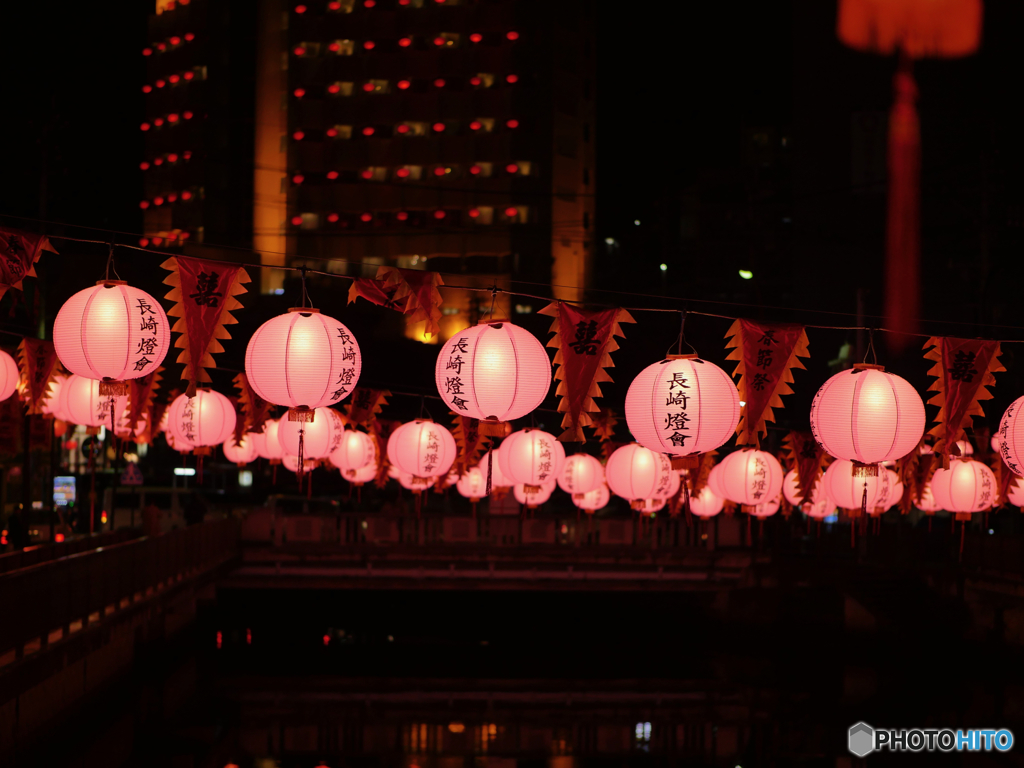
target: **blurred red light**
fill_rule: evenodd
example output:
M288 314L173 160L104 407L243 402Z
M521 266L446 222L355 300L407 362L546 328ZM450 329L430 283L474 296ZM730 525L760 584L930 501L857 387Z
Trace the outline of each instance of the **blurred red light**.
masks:
M507 217L511 218L515 217L518 213L518 209L514 207L509 207L505 209L505 213Z
M410 4L410 0L398 0L400 6L407 6Z
M223 637L222 632L218 631L216 634L216 645L217 649L222 649Z
M182 232L181 232L179 236L182 241L189 239L190 235L190 233L186 231Z
M332 213L327 216L327 221L330 223L337 223L339 219L339 215L336 213Z
M336 180L339 176L338 172L333 170L326 173L326 178L329 180Z
M330 636L326 634L323 637L323 642L324 646L328 646L330 642Z
M341 4L338 0L334 0L328 4L328 10L333 11L337 11L341 9Z
M298 88L293 91L295 98L300 98L304 97L305 93L306 93L304 89L302 88Z
M482 129L482 122L474 120L470 122L469 126L471 130L476 131Z
M147 209L150 205L149 201L144 200L139 203L139 208L144 210Z
M163 242L163 238L158 236L154 236L151 240L151 243L155 246L160 246Z
M304 176L301 174L295 174L292 178L293 183L299 185L297 184L302 184L304 180Z
M476 218L480 215L480 211L478 209L474 208L468 211L468 215L472 218Z
M337 129L333 128L329 128L325 133L326 137L332 138L337 137L338 133Z
M180 76L176 74L173 74L168 77L168 81L173 84L179 82L180 78Z
M184 151L182 155L185 160L189 160L190 159L192 155L191 151Z
M446 173L446 168L441 166L437 166L433 172L435 176L444 176Z
M164 159L162 157L158 157L154 159L153 164L157 166L159 166L163 164L164 163Z
M65 539L65 537L63 533L56 533L54 537L55 542L58 543L62 543Z
M181 193L181 196L182 200L190 200L192 196L191 192L187 190L186 190ZM185 236L184 234L183 237Z
M166 49L166 45L163 43L157 43L156 46L157 50L164 52Z
M375 130L373 127L367 126L362 129L362 134L365 136L371 136L374 134Z
M141 53L145 56L151 56L153 52L151 48L144 48Z
M480 174L482 170L481 166L477 165L472 165L469 170L472 175L476 175Z
M366 40L368 41L364 41L363 45L364 49L369 50L373 49L375 46L375 42L371 40Z
M474 43L478 43L482 41L483 37L480 33L473 33L469 35L469 40Z
M404 37L399 39L398 43L400 47L407 47L411 46L412 42L411 38Z
M179 115L175 113L172 113L168 115L167 120L172 123L178 122L179 118Z
M303 220L301 216L294 216L291 220L292 225L296 226L300 226L303 222Z
M397 82L397 87L402 90L408 89L411 85L410 81L406 80L401 80Z
M445 210L436 210L433 215L435 219L440 220L445 218L446 214Z
M166 84L166 82L162 79L158 79L155 83L158 89L159 88L163 88Z
M361 178L368 180L373 178L373 173L370 169L366 169L360 172Z
M190 32L185 34L184 38L186 41L190 41L194 40L195 36L194 34Z
M163 204L164 200L162 197L158 196L153 199L153 203L157 206L161 206Z
M190 120L194 116L192 112L190 111L185 111L182 116L186 120Z
M369 8L373 8L376 4L375 0L364 0L364 7Z
M332 83L332 84L328 86L328 92L332 94L337 94L340 90L340 85L336 83Z
M435 46L443 46L445 43L445 39L439 36L435 38L434 37L433 43L434 41Z
M150 124L145 122L140 125L140 129L143 131L148 131L150 128Z
M145 93L149 93L153 90L151 86L147 84L142 87L142 92Z
M194 72L190 71L186 71L183 76L186 81L190 81L195 77Z
M374 84L370 82L363 83L363 90L366 92L371 92L375 90Z
M302 46L297 46L293 49L293 53L297 56L302 56L306 54L306 49Z
M303 140L305 135L303 131L295 131L293 134L293 139L297 141L299 141Z
M167 158L168 162L175 163L178 159L178 155L175 153L168 153Z
M396 215L397 220L404 221L408 219L408 213L404 211L399 211Z
M144 161L140 163L140 169L145 171L149 169L150 165L148 162Z
M470 78L469 83L473 86L479 86L482 84L482 80L479 76L474 76Z
M154 119L153 124L157 127L158 127L162 126L164 122L163 118L158 117Z
M328 49L332 52L336 52L340 51L341 47L339 42L333 41L328 45Z
M518 80L518 76L514 74L510 74L506 77L506 81L511 84L515 84Z
M509 31L506 36L509 41L514 41L519 39L519 33L515 31Z
M515 119L511 119L506 122L506 126L511 129L516 129L519 125L519 121Z
M443 88L447 82L442 78L438 78L433 81L434 86L439 88Z
M181 43L181 38L177 36L172 36L170 39L170 43L175 46L180 45Z
M172 192L173 193L169 193L167 198L168 202L175 202L177 199L177 194Z
M360 215L360 220L366 223L372 222L372 214L367 212Z
M404 134L408 133L410 129L408 125L404 124L400 124L395 130L400 134Z
M300 4L295 7L295 12L299 14L303 14L307 11L307 7L304 5Z
M405 168L400 168L396 171L396 175L400 178L407 178L410 174L409 169Z
M433 123L432 129L436 132L443 132L445 129L445 124L441 122Z
M517 164L512 164L506 165L506 171L511 174L517 173L519 169Z

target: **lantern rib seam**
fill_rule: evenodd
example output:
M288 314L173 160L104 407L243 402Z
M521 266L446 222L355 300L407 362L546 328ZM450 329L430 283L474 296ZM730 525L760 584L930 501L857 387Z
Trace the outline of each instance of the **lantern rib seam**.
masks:
M480 404L480 399L477 391L476 378L476 363L479 346L485 331L489 326L484 326L482 330L476 334L473 340L472 358L470 370L473 378L472 383L472 392L474 400L473 406L477 414L481 417L486 419L488 415L484 413ZM438 364L440 366L440 356Z
M508 337L513 351L514 361L515 379L513 385L513 394L510 408L516 406L519 393L519 378L518 351L515 338L513 332L507 332ZM506 409L506 416L510 409Z
M334 351L333 338L330 333L323 315L316 314L320 321L321 327L327 337L327 345L330 357L329 364L328 375L323 392L318 400L318 404L325 402L330 402L328 395L334 379ZM356 339L352 336L353 341Z
M130 315L131 308L126 286L117 286L122 299L124 303L126 323L128 334L125 345L125 351L124 363L120 374L116 379L123 380L127 371L130 354L132 338L132 327Z
M289 322L284 347L284 379L286 394L290 403L294 403L295 399L292 393L289 377L290 345L290 341L292 334L292 329L297 319L296 315L290 318L291 322Z
M895 420L890 447L886 454L885 459L888 460L900 458L892 455L895 451L900 432L901 412L901 398L891 374L883 374L891 389L895 403Z
M79 329L79 333L83 355L91 373L100 373L93 364L90 358L86 329L87 327L90 308L96 294L96 289L91 292L86 302L82 315L82 321ZM101 378L101 376L97 376L94 378ZM91 406L95 405L90 402Z
M853 457L860 462L862 456L859 446L859 436L857 428L857 414L860 398L860 390L865 380L866 376L870 375L870 371L865 371L865 376L860 376L855 378L851 407L850 417L851 439L851 444L853 451Z
M697 412L698 414L696 435L694 437L694 446L699 445L701 427L703 419L700 416L703 405L700 382L700 378L692 362L688 361L690 365L697 391ZM689 455L689 453L684 452L683 455Z

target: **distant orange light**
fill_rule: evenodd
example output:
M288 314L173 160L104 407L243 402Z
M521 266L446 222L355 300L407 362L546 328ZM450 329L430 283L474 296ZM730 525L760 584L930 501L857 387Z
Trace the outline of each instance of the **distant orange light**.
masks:
M303 222L303 218L300 216L294 216L291 220L292 225L296 226L300 226Z
M332 171L327 172L326 177L329 180L335 180L337 179L339 175L337 171L332 170Z
M65 539L65 537L63 533L56 533L54 537L54 541L57 543L62 543Z
M163 52L167 49L165 44L161 42L156 44L156 48L161 52Z
M434 218L440 220L445 218L446 214L445 210L438 210L434 211Z
M190 159L192 154L191 151L184 151L182 155L185 160L189 160Z
M397 82L397 87L402 90L408 89L411 84L409 80L401 80Z

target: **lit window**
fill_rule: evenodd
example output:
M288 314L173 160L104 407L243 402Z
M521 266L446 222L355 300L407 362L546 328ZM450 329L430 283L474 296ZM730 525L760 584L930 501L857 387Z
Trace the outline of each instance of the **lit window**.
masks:
M355 41L348 39L340 39L332 41L328 45L328 50L333 53L340 56L348 56L353 55L355 48Z
M460 34L444 32L445 33L439 33L433 40L435 46L443 48L453 48L458 46L461 38Z
M494 214L494 208L491 206L478 206L474 209L477 213L477 215L472 217L472 223L476 225L489 225L493 224Z
M481 72L470 78L470 84L475 87L480 88L488 88L492 87L495 79L494 75L490 73L483 73Z
M528 219L528 206L507 206L503 212L504 216L507 221L515 223L526 223Z
M340 81L329 84L327 90L329 94L339 96L351 96L354 89L354 83Z
M491 176L493 171L493 164L489 162L478 162L471 166L469 170L471 175L482 178L487 178Z

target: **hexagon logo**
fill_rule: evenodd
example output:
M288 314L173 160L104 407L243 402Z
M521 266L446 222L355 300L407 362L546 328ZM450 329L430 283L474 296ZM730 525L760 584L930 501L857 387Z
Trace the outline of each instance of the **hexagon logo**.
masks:
M874 729L870 726L863 722L860 722L850 727L848 734L848 748L851 753L859 757L863 757L871 753L874 749Z

